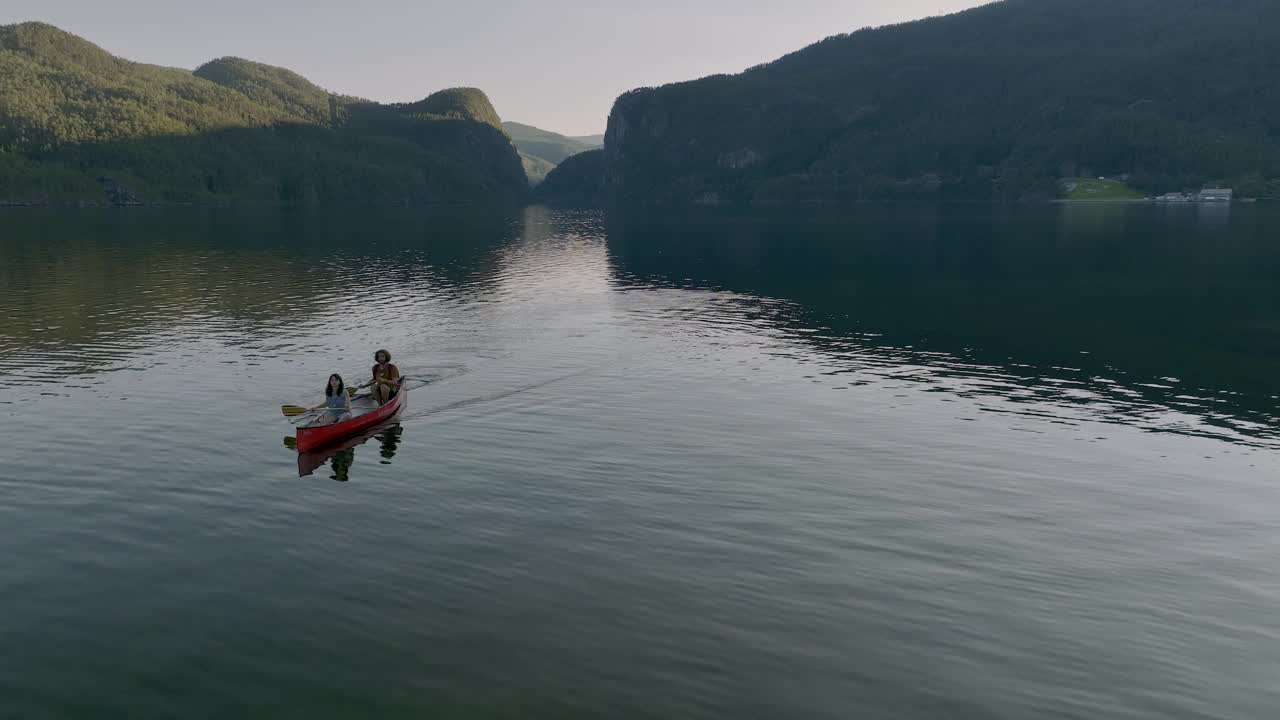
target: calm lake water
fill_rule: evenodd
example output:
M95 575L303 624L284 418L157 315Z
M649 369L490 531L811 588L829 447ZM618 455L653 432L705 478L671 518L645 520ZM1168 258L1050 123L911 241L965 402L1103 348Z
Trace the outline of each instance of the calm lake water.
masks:
M177 211L7 211L0 216L0 718L540 717L571 718L1268 718L1280 704L1280 208L1092 205L1015 209L870 210L851 217L701 214L648 217L531 208L514 214ZM316 404L328 372L362 381L379 346L417 381L401 424L334 456L299 463L280 404Z

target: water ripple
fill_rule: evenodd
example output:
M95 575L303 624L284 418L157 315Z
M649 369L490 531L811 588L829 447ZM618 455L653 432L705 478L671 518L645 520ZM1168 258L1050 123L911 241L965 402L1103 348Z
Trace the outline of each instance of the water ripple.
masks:
M801 248L741 231L723 256L696 235L670 248L663 233L640 236L598 213L555 213L535 208L518 217L240 215L40 215L8 228L0 246L0 376L0 526L0 695L19 717L67 717L90 706L99 715L264 717L285 706L310 716L434 714L683 717L872 717L1257 718L1277 706L1280 580L1275 569L1278 452L1276 396L1242 379L1237 355L1200 360L1118 344L1042 349L1048 335L990 329L983 305L890 307L906 294L893 284L850 298L848 288L877 281L861 265L905 256L894 278L918 294L919 243L901 242L787 284L777 266ZM284 446L279 404L314 402L329 372L363 380L375 348L388 347L412 383L400 427L322 459L312 473ZM1016 257L1035 260L1025 236Z

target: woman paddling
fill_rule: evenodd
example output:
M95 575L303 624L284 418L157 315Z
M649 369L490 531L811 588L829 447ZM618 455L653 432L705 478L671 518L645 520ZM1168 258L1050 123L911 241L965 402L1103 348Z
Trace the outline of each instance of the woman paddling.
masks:
M390 353L384 349L380 349L375 354L375 364L372 369L373 396L380 405L384 405L392 399L399 390L401 377L398 368L390 362L391 358Z
M342 378L337 373L330 376L325 389L326 400L323 406L325 410L315 423L317 425L331 425L351 418L351 403Z

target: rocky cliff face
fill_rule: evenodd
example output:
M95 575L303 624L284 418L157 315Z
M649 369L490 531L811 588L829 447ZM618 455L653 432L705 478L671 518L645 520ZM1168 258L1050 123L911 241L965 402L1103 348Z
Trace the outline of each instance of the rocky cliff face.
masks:
M759 164L760 155L746 152L736 154L716 138L707 139L698 125L695 114L682 114L677 91L680 85L666 88L635 90L618 99L611 113L606 134L604 185L608 193L621 199L649 204L684 204L703 194L708 173L721 166L722 156L730 164Z

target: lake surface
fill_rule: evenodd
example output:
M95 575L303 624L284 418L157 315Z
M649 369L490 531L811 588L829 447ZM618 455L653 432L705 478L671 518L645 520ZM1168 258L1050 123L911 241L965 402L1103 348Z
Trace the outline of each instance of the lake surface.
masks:
M973 208L874 210L847 216L693 214L650 216L528 209L518 213L337 213L170 210L0 213L0 718L554 717L559 718L1265 718L1280 705L1280 208L1072 205L999 211ZM333 456L298 460L280 404L315 404L330 371L361 382L380 346L415 380L401 424Z

